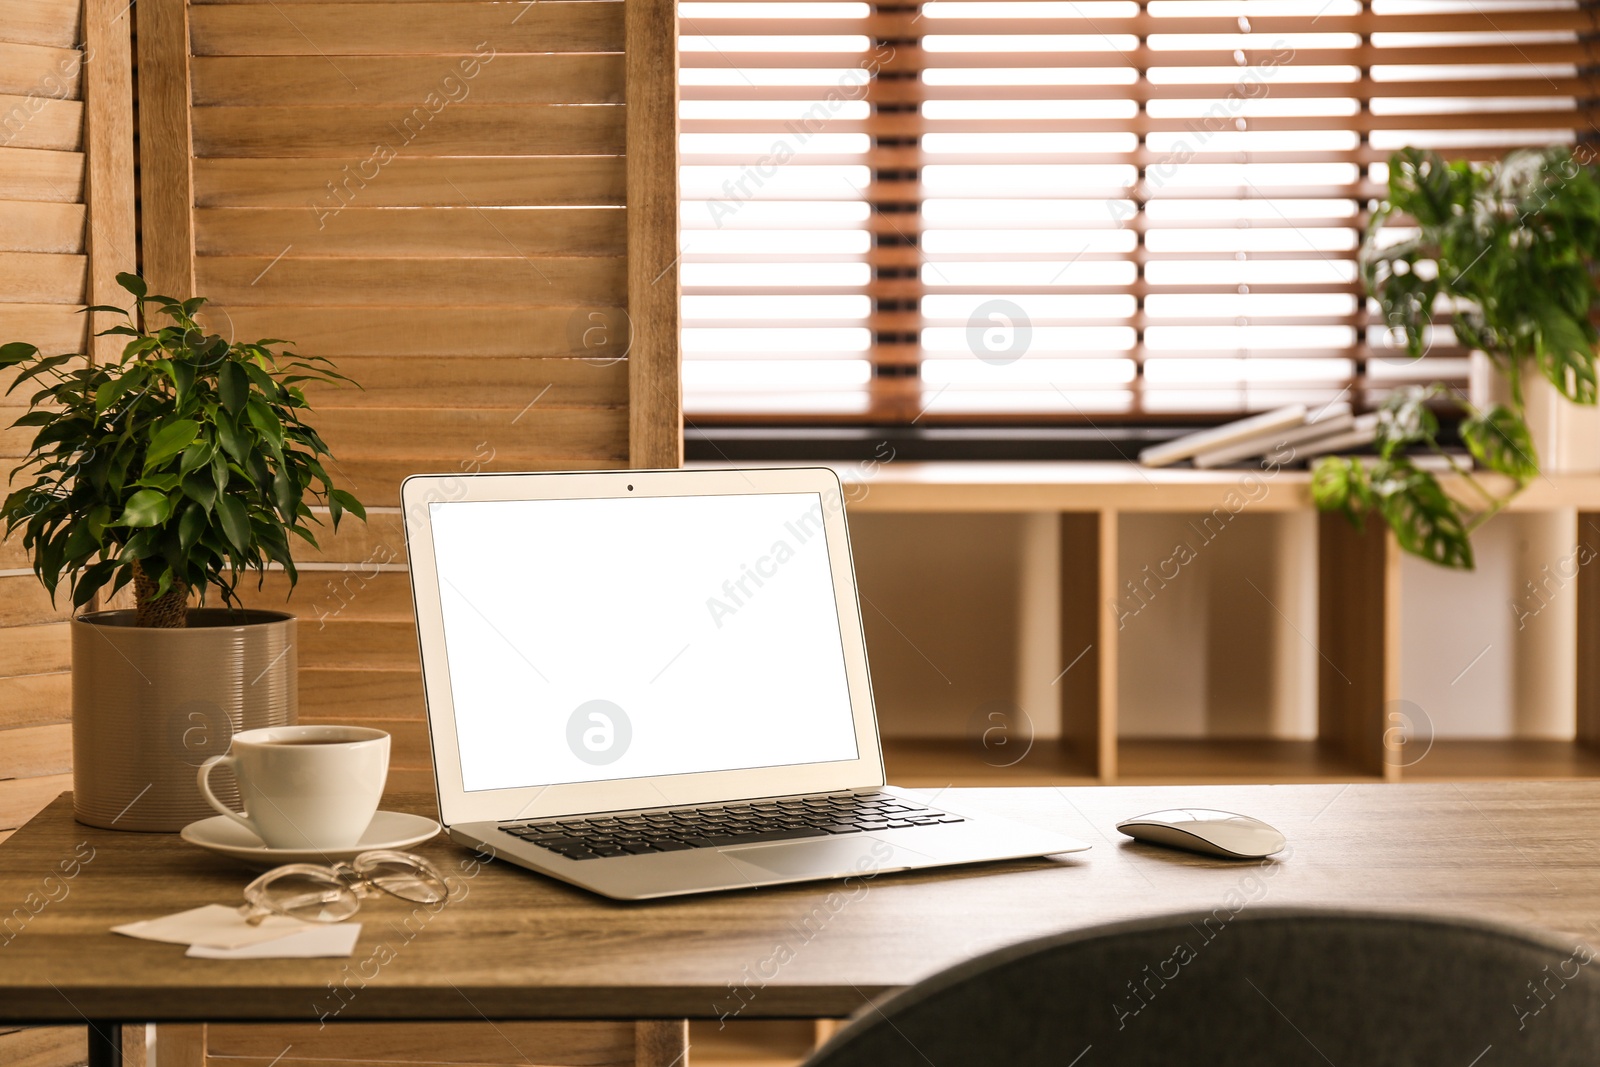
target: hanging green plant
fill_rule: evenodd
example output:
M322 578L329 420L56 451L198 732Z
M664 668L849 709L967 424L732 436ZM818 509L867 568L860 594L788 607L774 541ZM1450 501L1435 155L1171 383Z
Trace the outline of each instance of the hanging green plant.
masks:
M1525 373L1542 374L1573 404L1596 404L1596 331L1590 317L1600 300L1594 276L1600 251L1600 178L1565 147L1513 152L1496 165L1446 161L1435 153L1408 148L1390 157L1388 197L1373 214L1360 254L1361 280L1413 360L1425 355L1439 310L1462 345L1484 352L1509 385L1510 403L1479 409L1442 385L1396 391L1380 405L1375 460L1343 456L1324 457L1314 466L1312 492L1318 508L1342 511L1358 526L1374 511L1389 525L1403 550L1448 568L1473 569L1471 534L1539 476L1539 461L1526 423L1522 384ZM1510 479L1506 487L1491 486L1439 445L1436 405L1460 411L1460 436L1477 466ZM1416 444L1444 456L1471 496L1467 503L1446 492L1435 473L1419 468L1406 451ZM1398 241L1384 236L1389 227L1416 230Z

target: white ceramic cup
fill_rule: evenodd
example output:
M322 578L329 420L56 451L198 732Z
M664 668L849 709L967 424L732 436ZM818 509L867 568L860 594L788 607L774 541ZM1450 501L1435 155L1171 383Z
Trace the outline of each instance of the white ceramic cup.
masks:
M309 725L256 729L235 734L228 753L208 759L198 770L198 788L213 808L249 829L270 848L299 849L347 848L356 845L374 817L386 781L391 739L383 730L353 726ZM237 779L245 814L232 811L215 796L209 785L210 772L219 765L230 766Z

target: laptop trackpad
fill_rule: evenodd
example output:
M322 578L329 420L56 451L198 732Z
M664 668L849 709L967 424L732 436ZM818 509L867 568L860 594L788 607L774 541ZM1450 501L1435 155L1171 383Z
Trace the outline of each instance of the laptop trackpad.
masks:
M849 837L816 839L721 849L721 854L738 865L747 865L758 870L762 876L793 878L866 875L927 865L937 862L926 855L873 837L850 835Z

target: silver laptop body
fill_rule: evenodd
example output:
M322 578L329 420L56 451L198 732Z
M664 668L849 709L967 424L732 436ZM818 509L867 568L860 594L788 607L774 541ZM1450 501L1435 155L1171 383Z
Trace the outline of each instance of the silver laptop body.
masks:
M892 871L1086 850L1082 841L886 786L839 480L826 468L412 476L401 491L441 821L453 840L615 899L640 899L829 878L864 879Z

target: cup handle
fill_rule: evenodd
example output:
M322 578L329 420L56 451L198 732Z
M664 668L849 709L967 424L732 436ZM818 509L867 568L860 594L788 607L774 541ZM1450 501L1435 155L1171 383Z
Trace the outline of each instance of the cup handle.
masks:
M221 802L214 794L209 784L210 772L219 765L225 764L237 774L237 759L230 755L218 755L208 759L199 767L197 775L197 785L204 798L215 810L240 824L257 836L261 836L254 825L246 816L234 811Z

